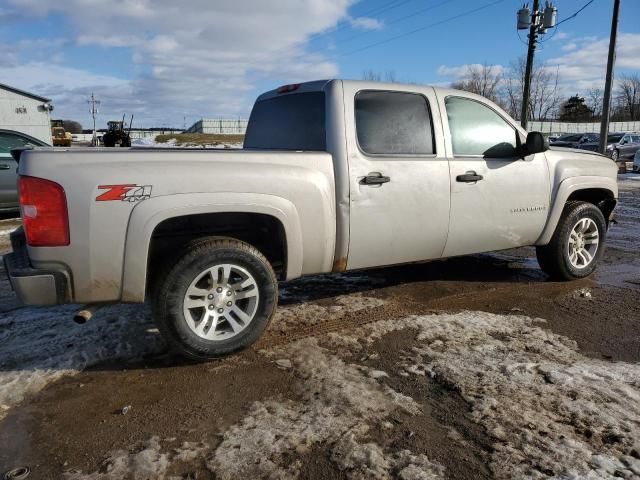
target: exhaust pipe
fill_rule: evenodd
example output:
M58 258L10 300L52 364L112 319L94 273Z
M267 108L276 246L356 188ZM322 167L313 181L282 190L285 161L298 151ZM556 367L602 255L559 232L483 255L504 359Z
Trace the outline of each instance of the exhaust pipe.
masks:
M73 317L74 322L78 324L84 324L91 320L94 314L99 310L107 304L91 304L85 306L80 310L75 313Z

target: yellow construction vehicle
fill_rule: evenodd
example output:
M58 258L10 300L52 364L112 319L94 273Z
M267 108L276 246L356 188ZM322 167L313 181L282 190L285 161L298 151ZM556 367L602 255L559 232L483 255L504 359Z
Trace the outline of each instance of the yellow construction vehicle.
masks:
M52 132L52 142L53 146L62 146L67 147L71 146L72 136L70 132L66 132L63 124L63 120L51 120Z

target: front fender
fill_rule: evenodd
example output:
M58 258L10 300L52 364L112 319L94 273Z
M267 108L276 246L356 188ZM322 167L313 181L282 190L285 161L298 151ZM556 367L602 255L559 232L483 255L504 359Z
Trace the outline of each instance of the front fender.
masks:
M618 188L616 180L612 178L599 176L580 176L568 178L559 183L552 196L553 200L553 204L544 229L541 235L534 245L544 245L548 244L552 237L560 218L565 205L571 194L579 190L592 189L602 189L610 191L615 199L618 195Z
M125 302L143 302L145 296L147 265L151 237L156 227L162 222L171 218L195 214L239 212L244 213L256 213L269 215L278 219L283 226L286 237L287 253L287 279L295 278L301 275L303 267L303 244L302 233L298 211L293 203L281 197L264 194L242 193L193 193L189 194L178 194L154 197L139 203L132 211L127 229L125 248L121 298Z

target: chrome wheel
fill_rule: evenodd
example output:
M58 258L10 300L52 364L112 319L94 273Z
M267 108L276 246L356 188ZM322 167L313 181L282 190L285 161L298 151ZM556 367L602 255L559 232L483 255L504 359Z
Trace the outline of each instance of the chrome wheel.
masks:
M599 241L599 232L596 222L590 218L582 218L576 223L571 231L568 242L568 251L569 261L574 268L581 269L587 267L593 260L597 252Z
M189 286L183 300L183 311L184 317L190 329L199 336L208 340L224 340L234 337L247 328L256 315L259 299L259 290L256 280L245 268L231 264L220 264L207 269L196 276Z

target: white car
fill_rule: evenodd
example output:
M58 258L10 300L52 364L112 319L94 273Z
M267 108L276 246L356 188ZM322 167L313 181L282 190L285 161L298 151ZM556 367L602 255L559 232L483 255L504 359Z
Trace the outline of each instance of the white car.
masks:
M638 173L640 173L640 150L638 150L635 154L633 161L633 167L632 165L633 172Z

